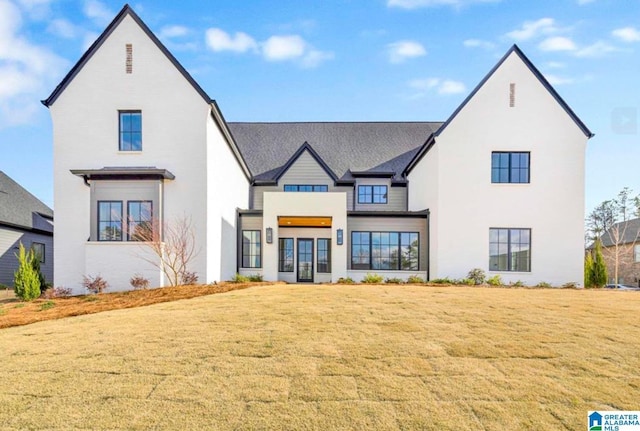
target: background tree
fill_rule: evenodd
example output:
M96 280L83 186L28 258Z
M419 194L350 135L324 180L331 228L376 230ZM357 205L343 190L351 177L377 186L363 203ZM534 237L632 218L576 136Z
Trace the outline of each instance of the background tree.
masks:
M593 260L591 282L592 287L602 287L606 284L607 280L607 269L605 261L602 252L602 247L600 239L596 239L594 248L593 253Z
M614 225L617 219L617 205L615 200L606 200L594 208L587 218L587 233L588 242L592 242L606 232L611 227Z
M35 271L33 262L36 257L33 249L27 251L21 242L19 245L19 251L16 256L20 264L14 274L14 287L15 295L22 300L26 301L30 301L39 297L41 292L40 289L40 282L37 271Z

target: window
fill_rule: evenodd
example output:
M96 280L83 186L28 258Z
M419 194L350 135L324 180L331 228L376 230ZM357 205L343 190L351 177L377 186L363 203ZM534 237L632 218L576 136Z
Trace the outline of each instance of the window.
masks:
M121 201L98 201L98 241L122 241L122 213L123 205Z
M152 201L128 201L127 207L128 221L128 241L152 241Z
M527 272L531 271L530 267L531 255L530 251L531 247L531 229L526 229L490 228L490 254L489 271L506 271Z
M119 151L142 151L142 134L141 127L142 129L141 111L119 111Z
M242 231L242 268L261 268L261 231L255 230L256 231L249 230L245 231Z
M293 238L279 238L279 272L294 272L294 243Z
M284 185L284 192L328 192L328 185Z
M387 204L387 186L375 185L358 186L358 203L363 204L371 203L376 204Z
M352 232L352 244L351 251L352 269L397 270L410 270L417 271L419 268L419 234L416 232Z
M45 263L45 244L43 243L33 242L31 246L40 263Z
M530 152L492 152L492 158L491 179L492 183L530 183Z
M321 239L321 238L317 240L317 273L331 273L331 243L330 239Z
M640 262L640 245L634 245L634 262Z

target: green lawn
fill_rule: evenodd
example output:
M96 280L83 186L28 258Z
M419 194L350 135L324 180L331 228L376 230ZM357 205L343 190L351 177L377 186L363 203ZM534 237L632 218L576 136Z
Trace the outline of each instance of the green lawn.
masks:
M640 397L640 292L456 287L387 286L315 286L281 285L267 286L137 308L62 319L0 330L0 430L11 429L212 429L379 430L450 429L455 430L586 429L588 410L638 409Z

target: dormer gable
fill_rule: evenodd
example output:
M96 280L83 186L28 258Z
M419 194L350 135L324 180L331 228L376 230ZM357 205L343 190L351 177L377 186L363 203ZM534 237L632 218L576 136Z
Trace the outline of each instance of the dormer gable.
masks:
M275 178L276 182L281 183L281 179L285 178L287 173L291 173L300 162L313 163L313 161L317 165L315 169L309 169L309 165L304 167L304 171L309 175L313 175L317 176L319 171L324 171L329 178L334 183L339 180L336 175L308 142L304 142L282 167Z

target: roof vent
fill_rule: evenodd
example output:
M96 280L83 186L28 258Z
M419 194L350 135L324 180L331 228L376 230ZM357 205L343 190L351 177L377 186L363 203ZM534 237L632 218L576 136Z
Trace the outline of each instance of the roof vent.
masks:
M516 84L514 83L510 83L509 88L509 105L510 107L514 107L515 105L515 96Z
M132 44L128 43L130 44L126 44L126 71L127 75L132 73Z

